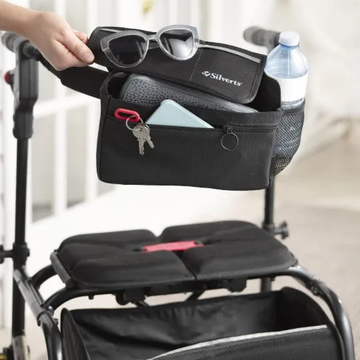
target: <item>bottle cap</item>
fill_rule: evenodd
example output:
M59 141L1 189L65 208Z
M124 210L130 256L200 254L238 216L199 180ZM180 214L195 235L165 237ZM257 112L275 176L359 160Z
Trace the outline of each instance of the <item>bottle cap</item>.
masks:
M284 31L286 32L281 32L279 39L279 43L286 46L295 46L299 45L300 39L299 34L295 32L289 31Z

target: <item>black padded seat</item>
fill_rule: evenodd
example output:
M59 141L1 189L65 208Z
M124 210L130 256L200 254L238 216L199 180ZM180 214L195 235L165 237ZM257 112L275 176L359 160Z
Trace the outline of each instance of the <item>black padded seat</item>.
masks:
M215 280L258 277L264 276L287 269L297 261L283 244L261 228L251 223L239 221L217 222L177 226L166 228L158 238L149 230L139 230L94 234L78 235L65 240L51 258L53 266L64 282L78 288L101 289L121 289L168 284L176 284L180 282L209 281ZM197 247L193 247L183 251L161 251L145 252L143 247L169 243L173 244L184 241L196 241Z

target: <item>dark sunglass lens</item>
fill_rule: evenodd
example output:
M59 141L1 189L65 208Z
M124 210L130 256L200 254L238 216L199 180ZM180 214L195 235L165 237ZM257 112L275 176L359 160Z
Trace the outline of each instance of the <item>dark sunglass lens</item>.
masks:
M130 65L134 64L143 59L145 54L146 48L146 41L140 36L133 35L131 36L126 36L114 39L109 42L109 46L112 53L117 60L121 65Z
M195 43L194 37L191 31L183 29L185 30L170 30L165 32L160 36L160 40L165 49L172 55L177 58L182 59L187 58L191 53L194 47Z

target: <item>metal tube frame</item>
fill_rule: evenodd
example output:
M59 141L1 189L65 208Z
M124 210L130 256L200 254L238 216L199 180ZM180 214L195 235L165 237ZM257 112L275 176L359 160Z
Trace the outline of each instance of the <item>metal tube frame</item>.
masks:
M61 345L61 336L56 321L53 317L53 312L64 303L75 298L107 294L103 291L76 289L68 289L64 288L51 296L45 302L42 298L33 282L26 274L24 269L14 271L14 278L23 298L30 307L40 326L42 326L48 350L49 360L62 360ZM271 274L270 278L275 278L283 276L291 277L297 280L313 294L319 297L326 303L332 314L336 326L340 335L344 349L344 360L355 360L354 345L352 329L349 318L339 298L326 284L300 265L295 265L285 271ZM41 286L43 282L38 282L37 287ZM44 282L47 280L43 276Z
M14 280L23 300L27 303L37 321L37 324L42 327L47 347L47 353L49 360L63 360L61 335L56 321L53 316L53 309L50 307L44 307L43 305L44 301L41 295L32 282L32 280L28 277L24 268L14 270Z
M18 140L17 149L17 164L16 187L16 204L15 237L15 241L13 247L13 253L15 249L21 250L24 247L26 247L25 236L26 206L26 197L27 171L28 149L28 140ZM24 335L25 321L25 302L14 280L13 287L13 298L12 321L12 336L15 337ZM14 271L26 265L26 257L22 258L19 256L18 258L14 258L14 264L13 262Z
M270 234L275 235L274 212L275 190L275 179L273 179L271 186L265 190L264 219L263 225L263 229L267 230ZM272 278L264 278L260 280L260 291L263 292L271 291L272 287Z
M341 301L335 293L322 281L299 265L290 268L286 271L278 275L290 276L296 279L316 296L320 297L327 305L331 311L336 326L340 334L343 343L346 360L355 360L355 355L353 335L352 328L349 317L343 306Z
M49 265L44 268L40 270L35 274L32 277L32 283L36 289L40 289L41 285L47 281L47 280L56 275L56 274L52 266L53 265Z

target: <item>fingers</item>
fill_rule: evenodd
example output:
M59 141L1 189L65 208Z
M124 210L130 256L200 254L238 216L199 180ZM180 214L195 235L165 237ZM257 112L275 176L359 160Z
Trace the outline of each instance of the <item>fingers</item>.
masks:
M85 45L85 37L87 40L87 35L80 33L82 32L78 32L76 33L72 32L68 34L68 35L64 40L64 45L68 48L70 52L74 55L80 60L88 64L92 63L94 60L94 56L90 49Z
M89 63L83 61L76 56L66 47L61 42L57 42L54 46L54 50L50 59L48 59L52 65L57 71L61 71L73 67L83 67L89 65Z
M73 30L76 36L85 44L88 42L88 38L86 34L77 30Z
M64 70L70 67L76 67L90 65L94 60L94 56L90 49L86 45L88 41L87 35L79 31L74 31L65 19L54 13L48 12L35 12L34 17L28 22L24 31L26 36L38 49L47 61L58 71Z

